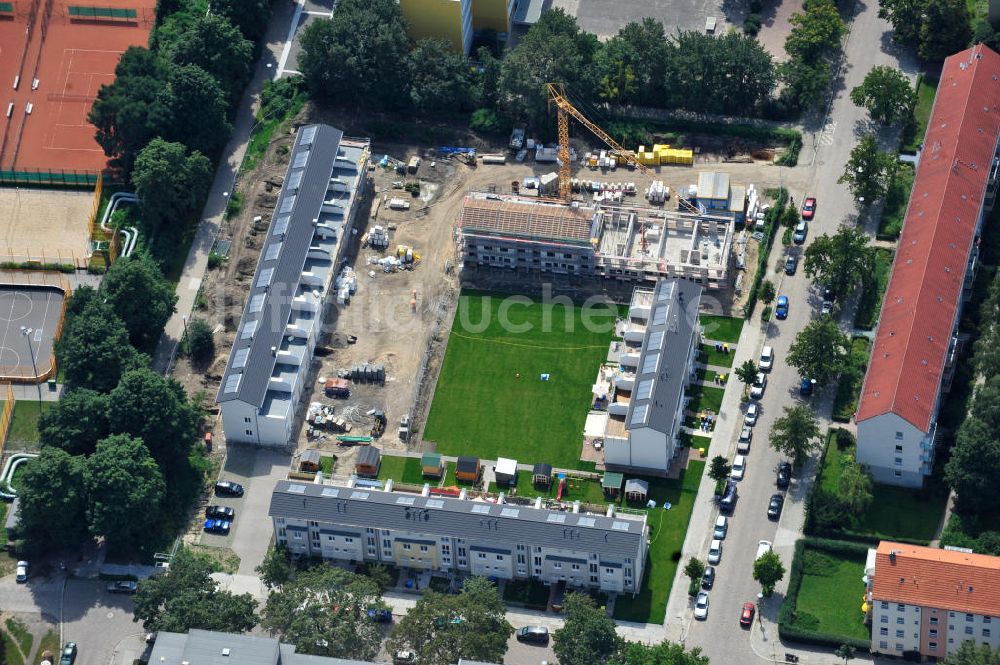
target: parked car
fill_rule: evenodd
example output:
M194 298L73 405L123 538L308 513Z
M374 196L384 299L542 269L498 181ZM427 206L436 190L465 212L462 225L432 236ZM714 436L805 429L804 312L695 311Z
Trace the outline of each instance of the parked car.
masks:
M792 465L788 462L781 462L778 467L776 480L776 484L779 489L787 489L789 486L792 473Z
M393 656L393 665L410 665L416 662L416 655L414 652L407 650L399 650Z
M385 624L394 622L391 610L384 608L370 608L367 611L368 618L377 623L381 623Z
M832 313L833 305L832 301L827 300L823 300L821 307L821 315L828 315Z
M762 399L766 387L767 379L767 375L762 372L758 372L756 378L751 387L750 392L751 399Z
M715 568L712 566L707 566L704 573L702 578L701 585L702 589L708 590L712 588L714 584L715 574Z
M27 583L29 572L29 562L22 560L17 562L16 567L16 583Z
M744 419L745 424L751 426L755 425L759 415L759 407L757 403L751 403L748 407Z
M215 484L215 491L217 495L234 496L241 497L244 493L244 489L241 484L230 481L220 481Z
M808 397L813 393L816 383L814 379L802 378L800 384L800 395Z
M136 593L137 589L137 582L133 580L119 580L117 581L109 582L107 586L107 590L109 593L132 594Z
M515 637L519 642L523 642L541 644L547 644L549 640L549 632L547 627L541 626L526 626L519 629L515 632Z
M713 527L713 539L724 540L728 531L728 518L721 515L717 517Z
M786 258L784 269L785 269L785 274L791 276L796 274L797 269L798 257L793 254L789 254Z
M694 614L695 619L702 620L707 619L709 603L709 596L707 592L702 591L698 593L696 600Z
M801 214L802 218L806 220L812 220L817 206L817 201L815 197L807 197L803 203Z
M722 549L722 541L715 539L711 541L708 553L708 564L717 564L721 561Z
M737 453L744 455L749 454L752 437L752 428L748 426L744 425L741 430L738 440L737 447Z
M59 665L73 665L77 656L77 646L75 642L67 642L64 646L60 658Z
M227 520L232 521L235 517L235 511L232 507L217 505L213 505L206 508L205 513L206 518Z
M788 315L789 305L789 300L787 296L779 295L776 302L775 313L777 319L782 320L786 319Z
M763 347L760 358L759 365L759 369L762 371L769 371L773 368L774 352L772 347L768 345Z
M797 244L803 244L806 239L808 224L804 219L797 224L793 233L793 242Z
M758 543L758 547L757 552L755 557L755 561L768 552L772 551L772 542L765 540L760 540Z
M225 535L229 533L232 523L226 520L212 519L207 519L204 524L204 531L208 533L213 533L223 535Z
M745 474L747 459L745 455L736 455L733 460L730 477L735 480L742 480Z
M769 519L774 520L779 519L783 506L785 496L779 493L771 496L768 506L767 513Z
M740 627L751 627L755 614L755 605L751 602L745 602L742 607L741 615L739 621Z
M720 501L720 511L724 513L731 514L735 507L738 497L737 482L731 479L729 479Z

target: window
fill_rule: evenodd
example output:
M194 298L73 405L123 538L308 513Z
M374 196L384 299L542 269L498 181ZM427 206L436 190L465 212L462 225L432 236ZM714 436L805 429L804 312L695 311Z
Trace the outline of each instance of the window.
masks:
M897 466L902 466L903 461L901 457L895 457L894 460L894 464Z
M391 548L391 541L388 539L384 539L383 543L383 547L387 549Z
M244 419L247 424L251 423L251 418L249 417L245 417Z
M889 603L886 601L881 601L880 606L881 604L881 609L887 610L889 606Z
M537 566L541 566L541 558L540 556L536 556L535 558L534 556L534 565Z
M897 431L895 434L895 438L898 440L902 440L903 438L903 432L901 431Z
M903 612L906 608L905 604L897 604L897 611Z
M402 546L402 549L405 551L409 551L411 548L410 544L406 543L405 542Z
M880 628L880 635L883 636L887 636L888 634L888 628L882 627L884 628Z
M899 444L895 445L895 452L900 453L902 452L902 445L897 445Z
M888 617L884 615L883 614L880 618L880 622L883 623L888 623Z
M991 637L991 629L984 628L983 630L982 628L982 637L987 638Z
M888 647L888 643L885 641L880 641L880 648L883 649L887 649Z
M354 542L354 539L351 537L345 537L345 542L350 544Z
M521 554L517 554L517 564L522 565L526 563L525 555Z
M972 614L967 613L965 616L965 618L966 622L970 622L973 621L974 615Z
M478 554L478 558L480 559L484 559L486 558L486 554L482 552L480 552L476 554Z
M562 568L562 564L560 563L555 563L553 567L558 570Z
M950 611L952 612L949 612L949 617L951 618L955 618L956 614L954 611Z
M902 476L902 472L898 470L894 470L894 477L899 478L903 477Z
M990 624L991 622L991 617L987 616L983 617L983 623L986 624Z
M930 629L929 633L929 637L934 638L938 637L938 631L935 629Z
M930 624L935 626L938 625L938 618L936 617L931 617L930 620Z
M904 630L900 629L896 630L896 638L901 640L904 636Z
M932 641L928 643L929 650L937 650L938 646L937 642Z
M904 624L904 618L902 617L897 617L897 619L896 623L900 625Z
M498 554L497 556L496 554L496 560L499 561L503 561L503 556Z
M253 435L252 430L247 429L245 432L246 436L251 436Z
M423 552L428 552L428 546L424 545L421 545L420 547L420 551Z
M896 643L895 646L895 650L900 651L902 651L904 647L903 644L899 643Z
M970 626L966 626L965 629L965 634L968 635L972 635L973 633L973 628Z

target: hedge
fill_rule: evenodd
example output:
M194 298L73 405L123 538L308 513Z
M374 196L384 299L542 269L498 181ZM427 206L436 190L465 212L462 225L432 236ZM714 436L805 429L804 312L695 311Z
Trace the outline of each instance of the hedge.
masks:
M867 554L868 546L864 544L830 539L807 537L797 541L795 545L787 593L779 611L778 623L779 627L779 637L783 639L822 646L838 647L844 644L848 644L863 652L868 652L870 648L869 641L816 631L803 629L793 626L798 596L802 584L804 552L806 547L838 554Z
M758 290L767 272L769 254L776 232L780 225L780 216L784 211L788 197L787 189L782 188L778 190L775 202L765 215L765 237L759 245L760 252L758 256L757 271L750 289L747 301L744 307L744 315L747 319L751 316L756 303Z

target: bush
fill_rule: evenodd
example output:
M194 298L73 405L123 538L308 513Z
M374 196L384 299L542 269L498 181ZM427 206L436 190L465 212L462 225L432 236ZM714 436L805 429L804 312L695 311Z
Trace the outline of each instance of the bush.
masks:
M491 134L495 134L504 133L508 127L508 123L492 109L485 108L481 108L473 111L470 122L470 128L474 131Z
M697 580L692 580L689 582L688 595L692 597L697 595L700 589L700 582Z
M783 232L782 239L782 245L787 246L792 243L793 228L785 228Z
M840 428L830 430L837 449L843 451L852 448L856 445L856 439L852 432L846 429Z
M215 354L215 345L213 331L210 325L202 319L193 319L189 324L187 328L187 345L189 354L194 361L199 364L206 364L214 358Z
M762 322L767 322L770 320L772 313L772 308L769 304L762 309L761 318Z
M761 29L762 23L761 16L756 13L751 13L746 18L743 25L743 29L746 34L753 36L757 35Z
M793 167L797 165L798 157L802 147L801 137L795 137L789 142L785 151L777 161L776 159L776 165L783 166Z
M210 252L208 259L208 269L215 269L221 266L225 261L225 257L217 253L214 250Z

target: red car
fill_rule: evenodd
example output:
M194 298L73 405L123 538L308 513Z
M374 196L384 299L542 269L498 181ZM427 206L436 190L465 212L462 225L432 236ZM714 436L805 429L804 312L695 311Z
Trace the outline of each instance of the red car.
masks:
M808 220L813 219L816 208L816 197L809 197L805 199L802 207L801 214L803 219Z
M743 603L743 605L739 623L741 627L750 627L752 623L755 613L755 605L750 602Z

